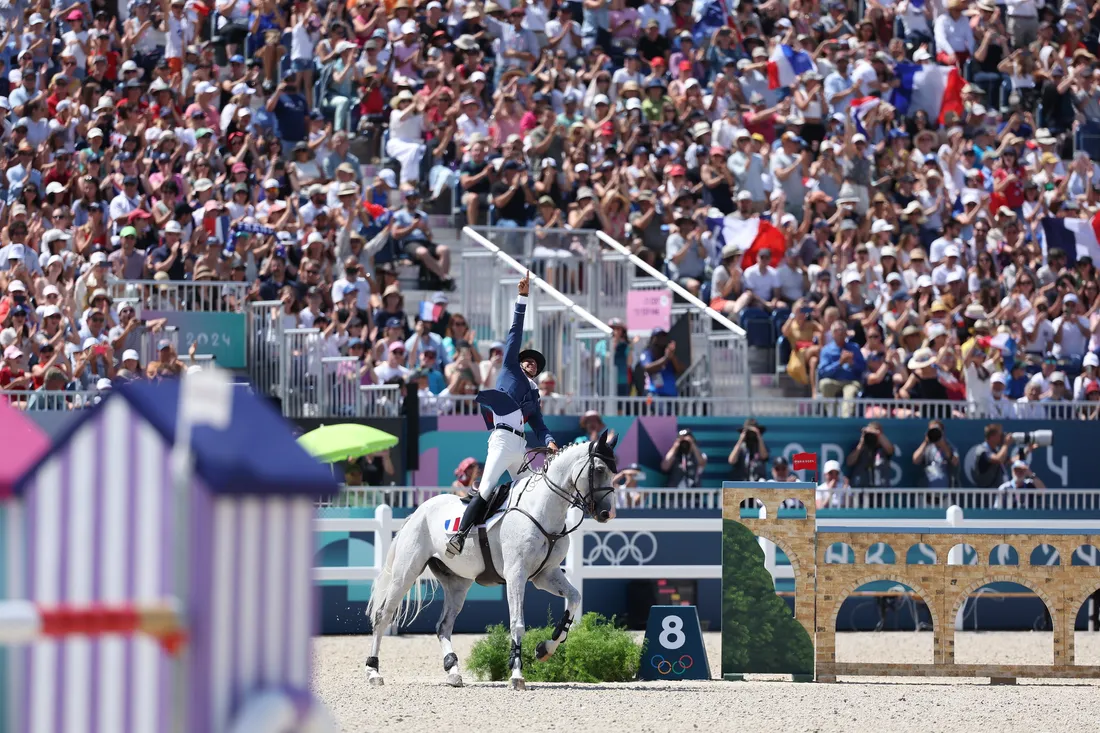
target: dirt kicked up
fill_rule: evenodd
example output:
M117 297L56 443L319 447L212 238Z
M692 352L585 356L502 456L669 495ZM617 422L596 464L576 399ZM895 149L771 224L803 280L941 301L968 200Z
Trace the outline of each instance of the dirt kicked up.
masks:
M369 646L369 636L316 638L313 686L347 733L404 733L472 729L478 733L558 731L565 733L732 731L913 731L943 733L993 731L1052 731L1091 730L1100 714L1099 683L1021 681L1017 687L988 686L987 680L951 680L860 678L834 684L799 684L763 678L742 682L656 682L599 685L530 683L526 693L510 691L503 683L478 683L463 666L466 688L454 689L443 685L442 657L434 635L385 637L380 664L386 685L376 688L369 687L363 665ZM1050 632L960 632L956 637L957 662L1050 663L1052 657ZM930 662L932 633L888 632L837 634L838 661ZM1075 642L1079 664L1100 664L1100 633L1077 633ZM719 675L719 634L704 634L712 674ZM477 636L456 634L453 646L463 663Z

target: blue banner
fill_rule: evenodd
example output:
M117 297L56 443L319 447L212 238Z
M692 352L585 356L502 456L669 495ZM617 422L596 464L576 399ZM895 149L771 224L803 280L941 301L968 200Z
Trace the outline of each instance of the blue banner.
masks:
M691 428L700 449L708 458L702 486L718 488L723 480L735 479L727 459L737 439L744 418L644 416L636 417L604 416L605 423L621 435L617 450L621 467L637 462L646 474L642 486L663 487L668 478L660 469L661 462L682 428ZM1092 488L1095 479L1090 468L1095 445L1100 445L1100 424L1095 422L1015 420L1002 423L1007 432L1025 432L1047 429L1054 431L1054 445L1038 449L1028 459L1032 469L1050 488ZM488 434L481 416L420 417L420 470L411 472L409 482L419 486L450 485L455 467L467 456L484 461ZM827 460L839 460L843 466L848 455L856 446L867 419L807 418L759 418L770 459L806 451L818 454L820 467ZM927 421L916 419L889 419L879 421L887 438L897 448L889 469L889 485L895 487L919 487L926 484L921 470L911 459L928 429ZM946 421L945 435L960 457L959 486L973 488L976 451L983 441L987 421L958 419ZM559 444L570 443L581 435L578 416L547 416L546 422Z

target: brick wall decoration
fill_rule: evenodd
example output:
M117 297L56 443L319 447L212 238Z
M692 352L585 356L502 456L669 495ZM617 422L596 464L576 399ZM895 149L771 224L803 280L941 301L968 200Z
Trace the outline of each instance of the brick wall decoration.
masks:
M790 558L795 581L795 617L809 632L815 648L815 680L834 683L838 676L988 677L995 683L1012 683L1018 678L1100 679L1100 666L1074 664L1074 625L1079 608L1100 586L1100 567L1071 564L1077 548L1090 545L1100 547L1100 535L1038 528L1034 531L928 527L902 530L886 527L816 527L815 485L806 483L724 483L723 517L743 525L757 536L774 541ZM1035 593L1047 607L1053 623L1052 665L955 664L954 619L972 592L995 581L1018 583ZM907 585L927 607L933 623L933 659L918 664L840 663L836 661L836 620L843 601L862 585L883 579ZM854 552L853 564L825 563L826 549L835 543L848 544ZM1029 565L1032 551L1044 543L1058 550L1060 565ZM990 565L990 556L1001 543L1017 549L1020 565ZM950 550L959 545L969 545L977 557L977 565L947 565ZM921 543L932 547L936 556L933 564L907 564L908 549ZM880 541L894 549L895 563L867 563L867 551ZM777 513L783 499L797 498L806 506L806 517L779 517ZM741 518L741 502L752 497L766 507L766 518Z

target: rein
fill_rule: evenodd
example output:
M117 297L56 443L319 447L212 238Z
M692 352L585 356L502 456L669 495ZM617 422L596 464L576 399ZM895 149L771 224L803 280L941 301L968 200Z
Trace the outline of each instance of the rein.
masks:
M534 476L515 497L515 503L506 510L505 514L515 511L527 517L548 541L548 547L546 555L536 570L530 575L529 579L538 575L544 568L558 541L576 531L584 521L586 514L595 512L597 504L595 494L600 491L600 499L615 491L614 486L597 489L593 488L595 473L595 455L589 452L583 471L587 470L589 477L589 490L587 498L574 488L572 492L551 480L545 466L540 470L534 471ZM566 502L570 508L574 507L582 510L581 517L571 529L564 524L561 532L555 533L548 532L537 519L519 505L523 495L530 487L535 477L541 477L550 491ZM529 452L520 472L529 467L533 457L549 452L544 448L537 448Z

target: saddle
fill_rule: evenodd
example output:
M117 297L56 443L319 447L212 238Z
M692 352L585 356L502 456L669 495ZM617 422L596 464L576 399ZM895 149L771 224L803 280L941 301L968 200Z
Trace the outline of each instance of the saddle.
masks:
M483 586L493 586L502 585L506 583L495 567L492 557L490 544L487 530L483 524L486 519L493 516L499 510L506 505L514 482L499 486L495 492L493 498L485 510L484 515L478 518L475 527L478 543L483 559L484 569L475 582ZM470 500L469 496L461 498L462 504L468 504Z

